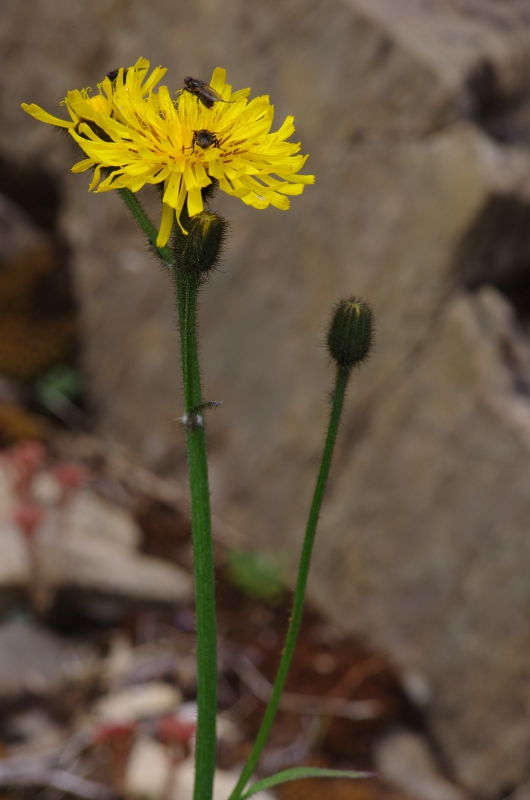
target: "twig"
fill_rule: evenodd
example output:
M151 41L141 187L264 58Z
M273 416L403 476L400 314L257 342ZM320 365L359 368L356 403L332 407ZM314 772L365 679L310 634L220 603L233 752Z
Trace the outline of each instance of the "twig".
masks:
M162 479L146 468L135 463L125 452L122 446L116 445L106 448L105 457L110 471L115 479L135 490L143 492L153 499L158 500L174 508L185 516L189 518L189 498L186 492L175 483ZM242 533L215 515L212 515L212 530L214 538L222 544L231 548L240 548L248 546L248 538Z
M365 700L353 701L340 697L324 697L309 695L302 695L284 691L279 704L279 708L285 711L320 716L332 716L341 717L358 721L372 719L381 715L383 710L380 703L374 700ZM267 703L273 689L269 682L248 658L243 657L233 661L231 666L248 688L263 702Z
M51 767L47 763L31 759L12 760L8 759L0 761L0 787L4 788L15 787L31 787L54 788L75 796L89 800L117 800L118 796L114 791L96 782L83 778L65 770Z
M367 658L362 662L352 665L341 679L331 691L328 695L334 697L351 693L353 689L355 689L362 685L366 679L381 672L388 667L387 661L379 654Z

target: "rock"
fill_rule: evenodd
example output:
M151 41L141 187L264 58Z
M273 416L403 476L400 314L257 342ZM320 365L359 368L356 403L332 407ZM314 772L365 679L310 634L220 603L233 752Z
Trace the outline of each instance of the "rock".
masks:
M16 500L13 489L13 475L9 465L5 458L0 458L0 522L11 522Z
M4 610L23 594L27 588L30 574L30 560L27 546L20 532L14 525L7 522L0 521L0 607Z
M11 700L29 694L44 697L55 695L72 685L91 680L98 674L99 664L95 654L89 646L64 639L33 623L19 622L10 622L0 625L0 697Z
M93 711L99 722L128 722L172 713L182 701L182 695L178 689L164 682L158 681L129 687L112 693L102 698L95 704Z
M495 289L486 287L475 293L459 293L445 306L417 364L372 418L370 438L358 443L355 458L344 466L333 490L340 496L355 486L356 500L349 509L330 506L323 514L322 527L329 539L314 559L318 586L333 578L334 596L319 600L352 628L364 631L374 642L392 651L397 662L412 679L405 682L422 702L433 733L459 780L470 789L488 779L490 791L513 784L524 771L530 739L530 727L526 710L526 653L530 645L528 629L530 596L526 573L527 527L530 511L527 483L530 479L530 411L526 387L530 385L530 346L507 301ZM393 514L392 525L387 522L390 508Z
M190 576L180 568L160 559L139 553L136 549L141 533L129 512L102 499L88 491L80 491L64 511L51 512L37 539L37 555L44 582L57 589L69 589L104 598L114 598L129 601L179 603L191 597L192 585Z
M13 261L28 251L43 247L48 244L48 239L44 233L38 229L21 207L0 192L0 266Z
M143 644L138 647L132 647L128 639L119 631L113 636L105 663L105 680L110 688L115 689L148 681L168 679L176 681L177 685L187 693L192 692L196 686L196 661L194 655L185 655L179 652L175 642L169 639L160 640L147 644Z
M12 159L39 158L60 182L65 200L61 224L72 250L83 325L83 357L97 424L160 469L182 474L185 442L174 420L180 413L172 299L166 276L157 269L115 195L89 196L85 177L67 174L75 157L64 141L19 111L21 97L55 111L68 88L94 85L107 70L134 62L142 50L172 67L167 82L178 87L184 74L209 75L216 64L227 66L231 82L273 96L279 118L291 112L318 182L284 214L271 210L262 214L226 197L217 205L234 223L225 267L204 293L201 326L206 397L225 400L221 409L208 417L213 501L216 511L270 550L286 550L295 561L322 441L330 373L317 347L330 305L343 294L361 294L377 308L378 336L373 361L354 377L321 523L312 577L312 594L338 625L362 633L389 652L422 705L441 753L456 778L479 795L498 795L528 779L529 724L524 715L530 683L526 667L528 648L527 556L528 488L526 340L498 292L476 290L489 282L511 297L525 316L530 238L529 18L526 0L500 4L494 0L286 0L280 4L262 4L252 15L241 1L222 7L209 0L191 7L154 0L155 15L138 0L129 3L127 21L104 0L91 2L80 27L76 5L34 0L30 17L16 0L6 0L0 37L7 58L0 82L0 149Z
M16 382L0 374L0 404L16 405L20 403L24 394L19 384Z
M399 730L386 736L376 744L375 753L375 762L376 770L383 779L417 800L463 800L467 797L466 793L442 776L428 747L423 738L409 731Z
M141 532L129 511L101 498L91 490L79 490L64 508L57 504L62 494L54 478L48 471L40 471L32 484L33 498L42 505L44 520L35 535L35 556L39 580L46 592L62 590L77 594L86 614L115 621L123 613L124 603L143 602L178 604L192 597L192 582L190 576L182 569L168 562L139 552ZM28 589L28 584L34 579L27 542L12 520L16 504L8 465L0 460L0 609L9 606Z
M141 542L141 531L131 515L126 509L113 504L100 497L93 492L83 489L76 494L66 508L60 523L71 539L85 540L99 538L127 550L132 551L138 548Z
M528 783L523 784L513 791L508 797L512 800L529 800L530 796L530 783L526 782Z
M193 800L194 767L193 759L188 759L174 768L173 778L170 777L172 767L167 749L162 744L146 737L137 740L131 752L127 767L125 782L126 791L135 797L148 797L157 800L163 796L170 796L172 800ZM215 773L213 800L227 800L237 781L239 774L217 769ZM265 792L261 792L253 796L258 800L273 800L272 794ZM163 794L168 786L172 787L170 795Z
M170 779L171 763L168 751L162 744L148 737L141 737L136 740L129 756L125 777L125 791L131 796L141 798L152 798L156 800L162 797Z
M194 768L194 764L192 759L188 759L182 764L178 768L175 775L175 785L172 800L192 800L193 796ZM217 769L215 773L213 800L227 800L236 784L239 777L239 773ZM252 796L258 800L274 800L272 795L268 792L260 792Z
M11 478L8 468L3 459L0 459L0 612L4 611L20 600L26 591L30 572L30 566L28 550L25 542L19 531L12 520L13 513L15 506L15 498L12 488Z
M25 754L31 757L37 750L42 758L47 752L54 756L66 738L66 733L63 727L57 724L42 708L32 708L15 714L6 720L5 727L8 741L15 739L16 744L10 743L10 753L19 757Z

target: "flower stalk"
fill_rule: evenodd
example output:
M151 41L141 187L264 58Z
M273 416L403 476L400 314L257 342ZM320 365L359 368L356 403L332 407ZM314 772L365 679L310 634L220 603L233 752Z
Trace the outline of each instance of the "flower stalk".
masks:
M330 468L350 370L338 367L333 395L327 434L306 528L293 601L293 605L284 647L272 690L256 740L238 781L228 800L236 800L241 797L246 785L257 765L262 752L267 742L279 705L293 657L302 619L307 582L318 520Z
M215 584L206 439L199 362L197 330L197 314L198 298L203 276L199 270L191 269L182 242L184 235L177 229L174 241L174 262L172 268L179 325L184 404L184 415L182 419L186 431L191 507L195 586L197 665L197 701L198 711L195 760L196 766L194 800L212 800L216 753L217 663ZM194 258L202 264L201 251L194 248Z
M368 356L372 341L373 319L371 309L363 302L354 297L340 302L334 310L330 322L327 339L329 355L336 364L336 376L331 398L331 407L327 433L308 518L299 566L293 601L293 606L284 647L270 697L253 747L229 800L239 800L257 764L268 739L279 705L293 657L302 619L307 582L318 521L330 469L348 382L352 368L361 364Z

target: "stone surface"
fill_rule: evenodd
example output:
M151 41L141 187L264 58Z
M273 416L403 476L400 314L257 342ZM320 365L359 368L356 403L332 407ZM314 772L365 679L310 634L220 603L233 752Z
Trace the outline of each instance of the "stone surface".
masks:
M120 607L110 608L112 615L121 614L121 605L133 602L178 604L192 597L192 582L189 574L179 567L161 559L140 553L141 533L130 511L101 498L91 490L81 490L72 496L66 507L59 507L60 489L52 474L44 470L35 477L32 487L33 498L41 504L43 520L35 534L35 561L33 565L27 541L12 518L16 505L8 464L0 460L0 610L7 608L28 591L31 583L37 581L51 602L54 590L68 590L78 596L118 601ZM93 604L91 614L97 612L97 606Z
M112 693L103 697L95 704L94 712L99 721L106 722L129 722L172 713L182 701L182 696L177 688L161 681L154 681L130 687Z
M424 739L415 733L403 730L396 730L383 738L375 746L375 768L381 777L417 800L464 800L467 796L462 790L447 780L441 773Z
M530 382L530 345L513 317L512 308L495 289L484 287L477 294L461 293L445 306L421 358L372 421L370 438L358 444L356 458L345 464L333 490L340 494L355 488L356 499L349 509L330 504L324 512L321 524L329 539L315 557L316 587L333 578L334 595L319 593L321 601L350 627L366 630L374 640L390 649L408 677L409 690L422 705L460 780L470 788L489 778L490 785L515 783L524 771L530 738L527 709L530 588L527 581L528 539L525 533L530 512L528 492L530 412L527 393ZM386 514L392 509L392 526Z
M172 800L193 800L194 769L193 759L188 759L177 766L171 777L171 763L168 751L161 743L147 737L142 737L135 742L129 757L125 779L126 790L134 797L155 799L168 797ZM238 773L217 769L214 778L214 789L213 800L227 800L237 782ZM273 800L273 796L267 792L261 792L252 796L259 800Z
M24 211L19 206L4 195L0 193L0 265L13 261L30 250L44 247L49 244L48 238L39 230Z
M161 559L145 555L138 551L140 532L131 514L88 491L80 491L72 500L66 509L50 510L37 538L37 557L43 580L47 586L84 592L89 594L132 601L156 602L175 604L190 598L192 593L192 579L183 569Z
M172 301L166 276L157 270L116 197L87 195L85 177L67 174L76 155L62 139L18 110L20 101L36 102L53 111L69 87L95 84L107 70L134 62L140 53L169 66L168 83L177 87L186 73L206 78L217 64L228 67L231 82L272 94L279 119L292 112L317 185L292 203L292 211L258 213L228 197L217 204L234 222L226 263L204 295L202 325L206 397L225 402L209 419L213 507L262 546L286 550L294 562L321 447L330 374L319 345L329 306L345 293L361 294L377 308L378 334L373 361L354 378L320 529L312 581L312 594L340 625L361 632L390 653L403 671L405 685L423 707L443 758L457 779L481 795L500 794L528 778L529 716L527 533L529 520L528 345L499 289L528 317L528 265L530 254L530 95L527 78L530 55L530 14L525 0L286 0L280 4L218 4L210 0L191 6L155 0L149 5L132 0L125 15L118 0L95 0L90 4L35 0L30 6L6 0L0 30L6 66L0 79L0 152L22 162L30 154L58 177L65 198L61 226L72 248L84 331L84 355L94 414L101 428L130 445L159 468L183 474L183 436L173 420L180 415Z
M4 611L21 599L27 588L30 571L30 563L28 550L22 536L12 521L12 516L15 505L15 499L11 484L9 471L4 461L0 459L0 611Z
M99 665L97 657L90 647L64 639L35 624L20 621L0 624L0 696L5 699L15 699L28 694L44 697L57 694L72 684L92 679L99 673Z

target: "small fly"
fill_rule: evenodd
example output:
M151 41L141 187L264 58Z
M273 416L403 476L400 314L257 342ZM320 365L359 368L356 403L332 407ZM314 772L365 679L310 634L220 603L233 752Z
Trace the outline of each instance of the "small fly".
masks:
M110 80L113 84L115 82L118 76L120 69L116 69L108 72L106 75ZM128 70L126 67L123 71L123 80L125 81L127 74Z
M210 131L206 129L202 129L193 132L193 135L191 148L194 150L196 145L204 150L212 146L219 148L220 146L218 138Z
M184 78L185 86L182 91L187 91L196 96L198 99L206 108L211 109L215 102L220 102L231 103L236 101L225 101L218 92L205 82L188 76Z

